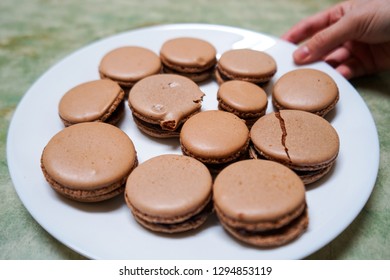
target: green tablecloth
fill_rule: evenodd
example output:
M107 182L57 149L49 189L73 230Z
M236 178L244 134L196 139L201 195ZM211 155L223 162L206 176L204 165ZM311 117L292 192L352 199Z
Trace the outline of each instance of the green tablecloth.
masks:
M307 0L275 0L271 1L249 0L215 0L177 1L171 0L153 1L145 0L141 1L121 0L103 1L99 0L75 1L35 0L1 0L0 5L0 145L1 152L0 173L0 259L84 259L80 255L58 242L36 223L20 201L15 191L7 168L6 151L6 142L8 127L17 104L33 82L51 66L73 51L98 39L124 31L152 25L172 23L207 23L234 26L279 36L300 19L331 5L339 1L331 0L313 1ZM352 84L362 96L372 113L378 129L381 153L379 173L373 193L362 211L350 226L331 243L312 255L307 259L390 259L390 242L388 236L390 225L390 190L385 188L390 186L390 137L389 133L390 117L390 72L352 80Z

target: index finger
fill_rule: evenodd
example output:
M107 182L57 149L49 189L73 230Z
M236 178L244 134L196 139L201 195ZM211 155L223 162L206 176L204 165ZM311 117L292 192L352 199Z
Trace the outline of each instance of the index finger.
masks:
M318 32L338 21L338 20L344 16L348 2L342 2L325 10L307 18L302 20L289 29L286 33L281 36L281 38L288 41L296 44L301 42L311 37Z

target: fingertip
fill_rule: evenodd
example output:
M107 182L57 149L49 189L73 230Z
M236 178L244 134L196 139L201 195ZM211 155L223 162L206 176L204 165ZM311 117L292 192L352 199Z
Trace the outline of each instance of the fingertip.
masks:
M289 42L294 43L295 43L293 40L292 35L291 37L291 32L287 32L285 33L281 36L281 40L282 39Z
M348 80L352 79L355 75L351 67L348 66L344 64L339 66L336 69L336 71L340 73L344 78Z
M308 60L310 56L310 52L308 47L305 45L304 45L300 47L295 51L294 50L293 56L294 62L297 64L304 64L309 62Z

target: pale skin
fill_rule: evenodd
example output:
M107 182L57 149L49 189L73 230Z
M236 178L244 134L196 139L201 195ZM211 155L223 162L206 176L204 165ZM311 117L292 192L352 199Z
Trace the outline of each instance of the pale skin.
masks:
M325 61L331 65L342 75L348 79L371 74L390 69L390 0L349 0L338 4L307 18L300 21L284 34L281 38L296 44L301 44L293 54L293 58L296 64L302 65L321 60Z

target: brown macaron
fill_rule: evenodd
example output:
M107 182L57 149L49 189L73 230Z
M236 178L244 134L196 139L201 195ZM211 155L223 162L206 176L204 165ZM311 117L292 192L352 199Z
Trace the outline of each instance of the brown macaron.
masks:
M213 173L218 171L226 165L238 160L246 156L249 143L249 131L244 121L239 118L235 115L231 113L218 110L212 110L199 113L192 117L183 125L180 136L181 147L183 154L190 156L206 164Z
M163 66L163 71L166 73L180 74L185 76L196 82L201 82L211 77L214 70L215 65L217 61L216 56L216 50L214 46L208 42L202 39L187 37L181 37L168 40L162 46L160 52L160 56Z
M62 130L52 137L45 147L41 157L41 168L46 179L53 189L60 194L70 199L83 202L96 202L106 200L118 195L124 191L126 181L128 176L137 165L137 158L135 148L130 138L120 129L110 124L95 122L90 122L72 125Z
M328 173L336 160L339 150L339 138L337 132L328 121L317 115L308 112L296 110L283 110L268 114L259 119L251 128L250 135L253 146L252 152L252 157L260 156L283 164L295 171L301 178L305 184L309 184L318 180Z
M133 46L127 46L123 47L117 48L105 54L100 63L99 68L100 77L110 79L116 82L124 88L130 88L138 81L148 76L160 73L162 65L159 56L152 51L143 47Z
M206 220L209 215L212 211L212 178L207 168L200 162L192 158L181 155L168 155L155 156L139 165L131 174L128 178L126 185L125 196L126 203L131 210L135 219L143 226L153 231L168 233L175 233L187 231L200 227Z
M248 244L260 247L273 247L283 245L297 238L307 229L309 220L306 203L304 184L296 174L288 168L278 163L265 160L244 160L230 165L220 172L216 178L213 187L213 198L215 211L223 227L234 237Z
M233 113L245 121L248 127L251 127L256 120L265 114L267 108L268 102L267 95L265 91L260 87L252 83L243 81L236 80L232 80L226 82L221 85L217 93L218 109Z
M286 73L276 81L273 89L272 98L273 105L279 110L288 109L302 110L316 114L320 116L324 116L335 107L339 99L339 93L337 85L329 75L321 71L313 69L297 69Z
M124 113L124 91L118 84L108 79L96 80L83 83L74 87L65 93L61 99L59 105L59 115L65 126L69 126L75 124L85 122L106 122L112 124L116 124L120 120Z
M222 54L217 64L215 74L217 82L220 84L229 80L241 80L261 85L268 82L273 77L277 70L276 61L268 54L264 52L250 49L233 49L235 50L230 50Z
M174 74L160 74L144 78L133 87L130 92L128 102L133 115L134 120L140 130L153 137L162 138L175 137L179 137L181 126L189 117L200 111L204 94L196 83L188 78Z

